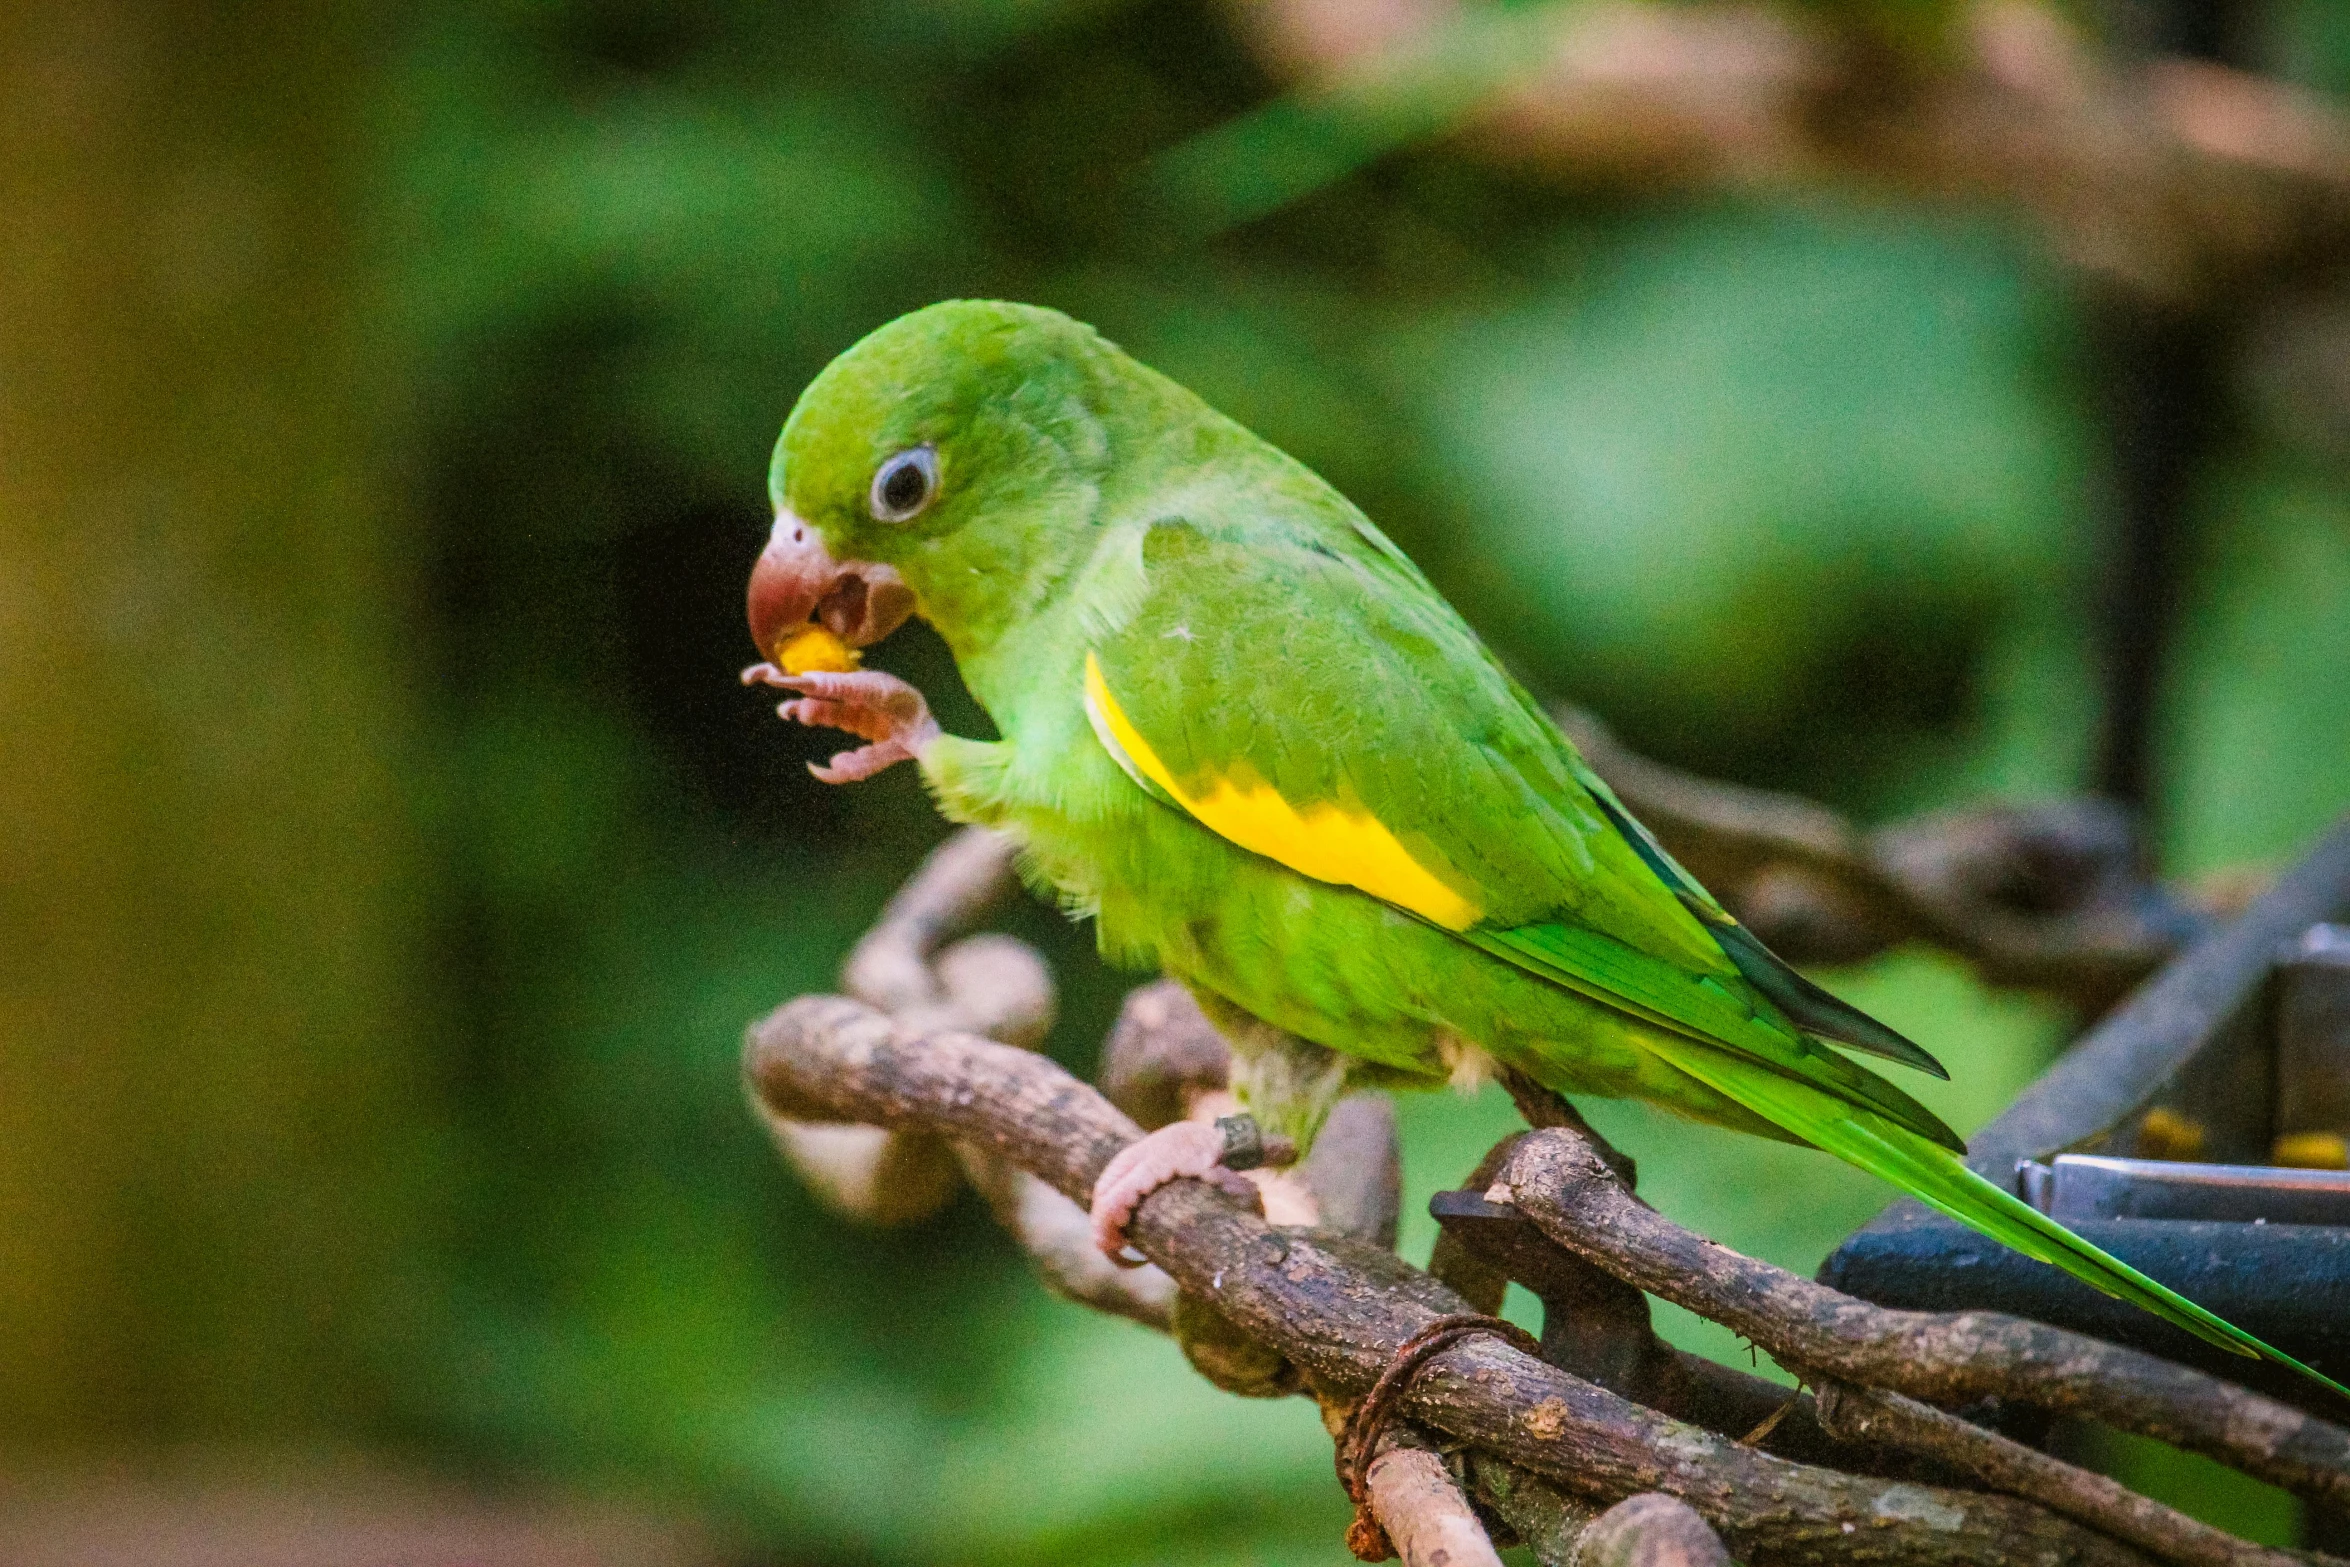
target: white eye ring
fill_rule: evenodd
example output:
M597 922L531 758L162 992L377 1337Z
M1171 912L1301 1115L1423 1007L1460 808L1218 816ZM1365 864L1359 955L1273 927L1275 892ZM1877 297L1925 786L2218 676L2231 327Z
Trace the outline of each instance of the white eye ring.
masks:
M898 524L912 519L928 507L938 490L938 463L935 449L927 443L903 451L884 461L876 471L869 493L869 510L876 521Z

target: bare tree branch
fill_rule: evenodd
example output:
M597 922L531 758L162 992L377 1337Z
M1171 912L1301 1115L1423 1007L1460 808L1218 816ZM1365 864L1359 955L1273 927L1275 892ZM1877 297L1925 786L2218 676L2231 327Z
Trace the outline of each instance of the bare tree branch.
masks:
M1672 1223L1629 1194L1589 1142L1565 1127L1538 1132L1523 1140L1490 1196L1526 1213L1548 1237L1633 1285L1728 1326L1803 1376L1856 1383L1947 1406L1993 1396L2100 1421L2195 1451L2329 1507L2350 1504L2350 1432L2256 1393L2150 1355L2038 1323L1985 1312L1938 1314L1886 1310L1737 1253Z
M1558 5L1540 67L1497 92L1465 137L1493 160L1585 181L1737 186L1854 183L1936 199L2004 201L2034 219L2068 263L2132 296L2168 307L2218 299L2256 280L2330 265L2350 231L2350 120L2321 97L2288 85L2192 60L2121 61L2102 56L2058 8L2025 0L1980 0L1942 51L1900 51L1820 9L1747 3L1659 6L1626 0ZM1433 46L1464 9L1454 0L1230 0L1241 33L1270 67L1312 91L1363 92Z
M2268 1567L2292 1559L2225 1536L2099 1478L1930 1407L1991 1396L2104 1420L2200 1451L2332 1506L2350 1498L2350 1434L2257 1395L2139 1353L1988 1313L1941 1316L1883 1311L1727 1251L1666 1222L1631 1194L1632 1167L1555 1094L1513 1077L1509 1088L1536 1131L1504 1140L1478 1168L1485 1204L1453 1212L1431 1268L1489 1312L1510 1278L1529 1284L1547 1308L1541 1359L1481 1340L1442 1349L1397 1401L1415 1425L1460 1443L1447 1467L1411 1426L1394 1427L1368 1493L1372 1512L1411 1563L1490 1559L1469 1494L1551 1561L1706 1562L1727 1545L1752 1562L2174 1562L2186 1567ZM1193 1364L1219 1386L1258 1397L1312 1390L1330 1415L1344 1414L1422 1326L1463 1310L1463 1296L1391 1255L1399 1185L1392 1113L1376 1095L1343 1102L1302 1173L1330 1221L1321 1230L1279 1229L1194 1181L1162 1188L1138 1212L1131 1234L1158 1266L1119 1270L1095 1252L1082 1203L1102 1165L1140 1129L1087 1086L1015 1043L1038 1039L1054 1010L1050 975L1029 949L1000 935L949 942L1011 884L1003 841L969 832L949 841L901 892L850 962L852 980L888 1010L840 997L802 997L754 1028L746 1049L747 1086L780 1145L839 1206L884 1221L933 1210L966 1174L1059 1294L1175 1334ZM1163 982L1133 993L1107 1051L1106 1077L1146 1116L1169 1119L1224 1085L1229 1053L1186 993ZM1656 1340L1642 1289L1728 1324L1827 1389L1817 1404ZM1691 781L1712 822L1749 812L1725 841L1836 848L1827 820ZM2006 1496L1930 1484L1949 1475Z
M1648 1407L1785 1458L1891 1478L1948 1484L1956 1472L1915 1461L1895 1448L1839 1441L1821 1427L1810 1398L1745 1371L1677 1349L1655 1334L1646 1294L1548 1238L1515 1209L1448 1192L1437 1198L1443 1229L1429 1269L1484 1311L1496 1310L1507 1282L1521 1283L1543 1302L1543 1359ZM1497 1144L1470 1178L1471 1188L1492 1185L1528 1134L1519 1132Z
M1406 1567L1501 1567L1500 1559L1455 1478L1438 1455L1422 1446L1388 1442L1370 1464L1366 1475L1371 1513Z
M1820 1420L1831 1431L1852 1441L1879 1441L1946 1460L1990 1487L2029 1499L2185 1567L2293 1567L2295 1556L2245 1542L2132 1492L2109 1478L2084 1470L1904 1396L1830 1381L1822 1384L1818 1400Z
M1173 1282L1157 1267L1121 1268L1103 1255L1095 1244L1087 1209L1012 1162L967 1146L958 1147L963 1168L999 1223L1027 1253L1047 1287L1063 1298L1167 1332L1172 1332L1177 1293Z
M874 1006L927 1024L917 1010L948 1001L944 980L931 961L944 943L969 928L1012 889L1015 847L1010 839L982 828L960 829L937 848L889 901L876 923L856 945L843 967L843 985L849 994ZM977 1027L968 1020L946 1026ZM1045 994L1049 1012L1049 980Z
M1104 1046L1097 1076L1103 1094L1149 1131L1183 1118L1191 1097L1227 1086L1230 1048L1180 982L1163 979L1131 990Z
M2135 832L2122 808L2096 799L1990 806L1931 815L1868 833L1811 801L1696 777L1632 753L1587 712L1563 707L1555 715L1587 760L1675 857L1782 956L1799 963L1849 963L1912 940L1926 940L1968 959L1989 983L2049 990L2100 1011L2204 930L2204 920L2141 878Z
M1013 887L1011 842L983 829L966 829L948 838L895 894L844 965L844 984L852 994L919 1027L963 1028L1011 1043L1034 1043L1050 1030L1055 1000L1052 978L1030 948L1008 937L982 934L940 952L940 945L974 924ZM816 1125L769 1117L769 1130L779 1150L827 1204L866 1223L913 1224L941 1210L963 1183L957 1152L943 1140L918 1130ZM993 1170L978 1184L1002 1222L1025 1240L1034 1235L1048 1283L1090 1304L1164 1320L1163 1290L1132 1291L1100 1285L1082 1259L1059 1250L1060 1218L1036 1191L1023 1191L1012 1172Z
M1438 1355L1402 1400L1407 1417L1604 1502L1660 1490L1694 1506L1742 1559L1788 1563L1838 1562L2115 1564L2145 1560L2134 1549L2014 1499L1859 1477L1782 1461L1646 1409L1503 1345L1474 1340ZM1043 1057L963 1033L908 1036L883 1014L842 997L802 997L755 1026L746 1046L746 1075L766 1112L799 1120L844 1120L920 1127L1021 1165L1076 1202L1117 1149L1141 1131L1086 1086ZM1418 1327L1463 1305L1448 1291L1378 1248L1321 1233L1277 1230L1199 1182L1176 1181L1145 1200L1129 1233L1179 1285L1281 1355L1331 1398L1360 1396Z
M918 1223L941 1210L960 1189L964 1175L954 1150L946 1141L926 1133L869 1126L813 1124L771 1119L767 1127L778 1149L819 1199L840 1213L873 1225L890 1226Z
M1464 1489L1480 1507L1507 1526L1544 1567L1576 1567L1582 1532L1606 1507L1514 1465L1472 1448L1457 1453L1453 1459L1463 1475Z

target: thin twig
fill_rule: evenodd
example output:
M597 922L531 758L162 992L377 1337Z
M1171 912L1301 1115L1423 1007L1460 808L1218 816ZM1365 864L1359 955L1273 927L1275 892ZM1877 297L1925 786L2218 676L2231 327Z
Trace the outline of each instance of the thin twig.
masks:
M1988 1487L2027 1498L2184 1567L2293 1567L2297 1557L2240 1540L2133 1492L2108 1477L2084 1470L1902 1395L1830 1381L1821 1385L1816 1405L1824 1427L1852 1441L1883 1441L1951 1463Z
M1365 1482L1371 1515L1406 1567L1501 1567L1500 1558L1460 1487L1439 1456L1422 1445L1386 1441L1366 1469Z

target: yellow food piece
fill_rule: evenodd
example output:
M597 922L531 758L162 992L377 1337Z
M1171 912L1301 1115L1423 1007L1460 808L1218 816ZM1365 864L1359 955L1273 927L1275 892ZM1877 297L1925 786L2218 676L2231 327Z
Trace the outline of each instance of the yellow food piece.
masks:
M2304 1131L2280 1134L2274 1142L2271 1158L2275 1165L2309 1169L2340 1170L2350 1169L2350 1139L2338 1133L2326 1131Z
M859 667L860 654L818 622L810 622L795 628L780 638L774 653L774 663L788 675L799 675L814 672L849 672Z
M2157 1106L2146 1113L2139 1126L2135 1150L2135 1157L2160 1160L2194 1161L2203 1153L2206 1141L2206 1129L2202 1124L2167 1107Z

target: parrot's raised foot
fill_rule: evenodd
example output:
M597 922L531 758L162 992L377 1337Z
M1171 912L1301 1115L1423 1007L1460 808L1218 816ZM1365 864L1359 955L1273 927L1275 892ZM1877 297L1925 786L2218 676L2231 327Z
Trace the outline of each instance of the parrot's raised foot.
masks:
M778 706L779 716L808 726L838 728L872 743L834 756L828 765L809 764L812 775L825 782L839 784L866 779L901 761L914 760L941 732L920 692L902 679L880 671L785 673L769 662L744 670L744 683L762 683L800 694Z
M1295 1150L1285 1139L1261 1137L1250 1117L1236 1116L1214 1120L1183 1120L1158 1129L1120 1151L1103 1170L1094 1187L1091 1214L1095 1243L1111 1260L1130 1265L1138 1261L1127 1253L1125 1227L1141 1201L1167 1182L1188 1177L1201 1179L1262 1210L1260 1187L1240 1173L1241 1169L1293 1160Z

